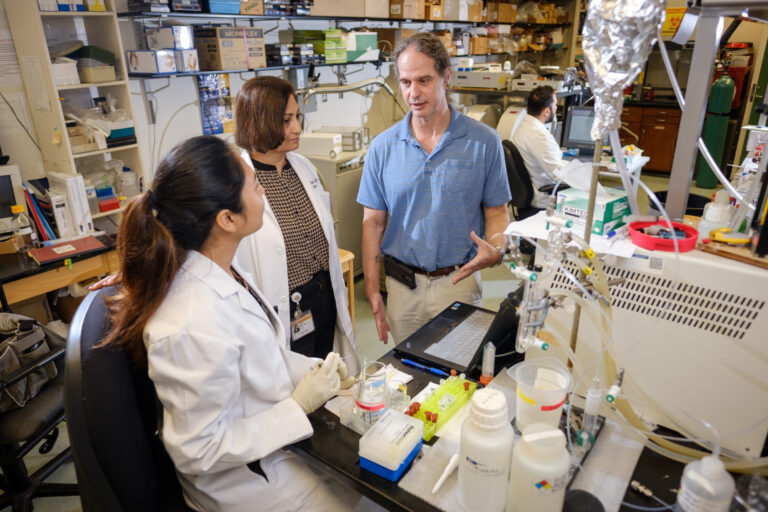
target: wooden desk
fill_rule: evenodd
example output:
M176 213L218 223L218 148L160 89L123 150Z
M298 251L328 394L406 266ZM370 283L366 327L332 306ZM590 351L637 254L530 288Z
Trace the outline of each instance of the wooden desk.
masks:
M103 252L73 259L71 268L61 263L39 266L31 260L16 254L8 254L0 256L0 260L4 271L0 277L0 297L2 304L2 309L8 309L10 305L87 279L105 274L116 273L119 269L117 253L115 249L108 249Z
M338 249L341 262L342 271L345 276L348 293L348 305L353 328L355 328L355 313L354 290L354 253L343 249Z

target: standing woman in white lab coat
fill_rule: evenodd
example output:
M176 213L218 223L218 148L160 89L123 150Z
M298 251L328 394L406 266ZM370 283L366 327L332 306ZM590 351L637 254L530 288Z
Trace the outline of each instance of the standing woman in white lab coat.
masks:
M271 76L258 76L244 83L237 96L235 110L235 142L243 149L242 157L254 170L265 191L264 227L244 240L237 252L237 261L246 270L252 273L257 284L271 302L278 307L278 315L286 330L286 342L291 350L310 356L323 357L335 348L342 355L351 374L360 371L344 278L341 269L328 191L324 190L315 168L308 159L294 152L298 148L302 120L293 86L287 81Z
M349 494L319 477L298 458L282 449L287 445L310 436L314 433L306 415L335 394L345 373L336 353L330 353L324 362L286 350L284 329L268 300L233 261L240 240L258 230L263 224L264 191L250 168L217 137L197 137L177 145L160 163L152 187L128 205L120 226L118 242L122 281L119 294L109 303L113 328L102 345L117 345L127 351L138 365L146 365L162 407L161 439L175 465L189 506L198 511L309 510L347 510Z

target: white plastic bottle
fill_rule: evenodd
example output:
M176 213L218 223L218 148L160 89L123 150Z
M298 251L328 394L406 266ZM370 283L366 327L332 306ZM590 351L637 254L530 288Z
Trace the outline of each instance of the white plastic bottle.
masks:
M459 472L459 499L464 511L502 512L505 508L514 433L509 420L506 398L502 392L491 388L485 388L475 392L470 403L469 414L462 425L460 447Z
M118 181L119 194L124 195L129 202L134 197L140 194L140 190L138 176L135 172L124 166L123 169L119 174Z
M717 229L728 227L731 219L732 209L729 203L729 193L726 189L722 189L715 194L715 201L706 204L703 213L702 218L699 223L697 229L699 233L699 241L709 237L710 232Z
M37 234L33 228L29 219L24 212L25 210L24 205L12 205L11 210L13 217L11 223L11 227L13 231L13 246L16 251L25 255L28 253L29 249L36 247L37 243Z
M566 440L562 431L544 423L533 423L526 427L516 444L512 459L509 489L506 512L560 512L563 506L570 465L570 456L566 447Z
M710 455L686 465L681 480L681 487L677 497L675 512L728 512L735 490L735 483L730 474L726 471L723 463L717 458Z

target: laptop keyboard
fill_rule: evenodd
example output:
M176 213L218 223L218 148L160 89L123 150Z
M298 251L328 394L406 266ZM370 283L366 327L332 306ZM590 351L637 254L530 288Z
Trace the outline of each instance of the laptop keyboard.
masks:
M464 367L470 364L485 336L494 318L493 314L483 311L475 311L439 341L426 349L425 353Z

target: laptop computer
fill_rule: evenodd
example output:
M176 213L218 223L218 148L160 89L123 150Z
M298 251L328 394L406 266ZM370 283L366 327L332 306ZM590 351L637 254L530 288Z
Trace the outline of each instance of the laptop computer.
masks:
M511 336L516 334L516 315L513 307L502 307L498 313L472 305L459 302L455 302L395 347L394 351L399 357L412 359L423 364L445 370L454 369L460 373L469 373L477 364L487 341L493 341L497 347Z

